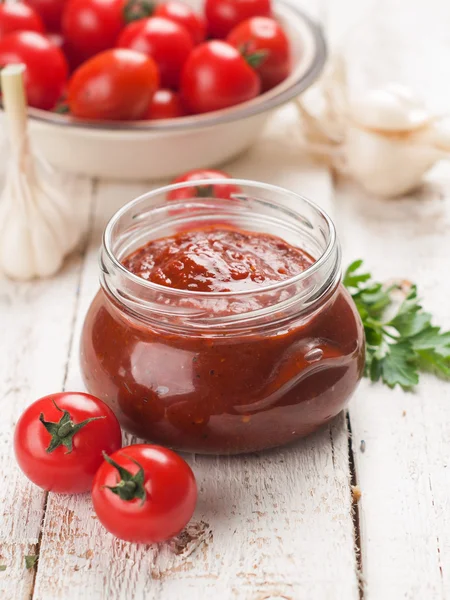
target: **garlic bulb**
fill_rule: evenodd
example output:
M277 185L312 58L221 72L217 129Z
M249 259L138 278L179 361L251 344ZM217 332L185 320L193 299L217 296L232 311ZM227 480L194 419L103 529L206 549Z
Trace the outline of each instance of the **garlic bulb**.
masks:
M15 279L23 280L53 275L61 266L65 255L73 249L80 237L80 227L72 212L71 205L54 183L54 175L47 165L43 164L39 158L30 152L27 133L26 104L23 81L24 65L9 65L0 72L4 108L7 122L10 145L10 159L5 178L5 186L0 198L0 268L8 276Z
M358 98L349 99L345 65L342 57L337 55L321 84L320 91L321 109L315 111L307 96L298 99L297 104L303 123L303 138L306 148L315 156L323 159L338 172L351 176L369 192L386 197L397 196L412 190L420 184L424 175L438 160L450 158L450 121L431 114L420 100L408 89L398 84L389 84L382 88L369 91Z

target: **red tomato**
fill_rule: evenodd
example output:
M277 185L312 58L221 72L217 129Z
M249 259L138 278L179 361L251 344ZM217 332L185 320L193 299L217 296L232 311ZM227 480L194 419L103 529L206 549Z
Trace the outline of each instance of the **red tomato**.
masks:
M68 75L68 68L66 60L61 50L50 41L42 33L23 31L11 33L0 41L0 65L22 63L26 64L25 83L28 102L30 106L51 111L62 94L65 87Z
M210 41L200 45L193 50L184 68L181 81L181 93L184 104L192 113L201 113L223 109L246 101L255 97L260 93L261 83L258 75L247 63L238 50L225 42L217 41Z
M158 71L155 62L150 58L140 53L125 49L112 49L99 54L82 64L75 72L69 82L67 95L69 110L74 116L85 119L116 120L134 120L143 118L146 112L152 97L159 85Z
M145 0L68 0L63 16L62 23L63 34L72 53L84 60L104 50L109 49L115 46L120 33L127 23L149 15L152 9L151 4Z
M35 484L46 490L59 493L82 493L89 490L95 475L103 460L102 452L111 453L119 449L122 444L121 430L116 417L109 407L96 397L83 393L65 392L50 395L42 398L30 405L21 416L16 426L14 437L14 447L17 461L24 474Z
M44 33L44 25L39 15L29 6L20 2L6 2L0 4L0 40L10 33L17 31L34 31L40 33Z
M48 32L59 33L61 29L61 20L64 8L67 0L27 0L27 4L34 8L34 9L40 16L43 21Z
M255 16L262 16L271 17L271 0L206 0L205 11L208 26L208 30L211 37L220 38L225 38L234 27L241 22Z
M168 194L167 200L187 200L192 198L194 189L196 197L212 197L224 199L231 199L232 195L242 193L242 191L238 186L229 184L216 184L214 185L203 185L192 188L187 188L174 190ZM171 183L173 184L187 182L193 182L205 179L230 179L231 175L219 170L200 169L187 172L174 179Z
M159 446L141 444L127 447L106 458L95 478L92 489L92 498L95 511L100 521L108 531L117 537L126 541L150 544L164 541L176 535L184 528L191 518L195 508L197 497L197 486L191 469L183 459L170 450Z
M238 25L231 31L226 41L241 51L246 59L257 71L261 79L263 91L270 89L282 82L289 74L291 69L290 48L289 40L281 27L275 20L264 17L255 17Z
M145 118L154 120L175 118L183 116L186 114L183 107L179 94L169 89L158 89L154 95L151 101Z
M193 48L193 41L187 30L177 23L161 17L153 17L129 24L120 35L117 46L145 53L153 58L158 66L161 78L162 87L175 88L179 86L180 75L184 65Z
M175 0L170 0L167 2L157 6L153 15L155 16L164 17L185 27L192 37L195 44L198 44L205 40L206 34L206 23L204 18L198 14L190 7L182 2Z

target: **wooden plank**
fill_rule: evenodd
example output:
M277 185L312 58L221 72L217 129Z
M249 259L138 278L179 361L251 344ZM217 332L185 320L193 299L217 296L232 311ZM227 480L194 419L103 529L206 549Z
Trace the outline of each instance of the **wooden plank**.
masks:
M361 531L362 562L366 600L396 600L400 598L446 598L450 592L449 557L450 523L447 510L450 475L446 467L450 440L450 390L447 384L425 376L416 393L408 394L364 382L351 405L350 413L358 481L363 493L359 506ZM420 190L408 199L385 201L368 196L355 186L342 183L337 192L337 216L347 262L362 256L379 280L400 277L410 279L417 283L427 309L435 314L437 322L450 326L448 307L449 283L442 275L448 272L449 261L446 251L450 211L445 199L450 189L448 168L443 168ZM384 0L371 7L366 19L347 36L345 48L351 67L353 92L390 81L400 81L418 91L435 110L447 111L450 98L450 87L442 72L450 51L447 31L450 13L448 4L439 0L423 3L418 0L410 1L407 12L401 0ZM365 453L359 450L362 438L365 442Z
M53 495L49 499L40 553L40 561L33 600L78 600L85 597L87 589L92 599L119 600L123 598L180 599L205 597L214 594L217 598L322 600L335 598L336 588L348 600L355 600L358 596L349 478L346 424L341 415L331 427L293 447L253 456L229 458L187 457L196 474L200 491L199 504L191 524L175 541L159 547L130 545L114 539L103 531L95 517L89 498L85 496L69 498ZM259 178L293 188L317 199L329 208L331 204L331 187L328 174L319 168L303 163L292 136L293 114L288 108L273 122L259 144L249 153L226 168L235 175ZM83 275L73 349L70 360L68 384L71 388L81 388L76 347L84 315L97 287L97 250L103 225L113 209L127 197L141 191L132 186L112 186L105 184L100 186L97 197L95 229Z
M1 402L0 439L0 503L2 507L0 543L0 564L6 565L6 571L0 573L0 597L4 600L28 600L33 586L34 570L25 571L24 555L34 554L38 543L46 498L46 494L31 484L21 473L15 463L12 442L14 426L25 407L41 396L61 389L66 375L68 350L71 342L74 315L78 300L78 288L84 251L83 244L69 259L61 272L53 279L20 284L0 279L0 327L2 342L0 346L0 396ZM79 207L79 217L87 225L91 195L91 183L85 180L72 181L70 189L72 197Z
M361 528L362 561L366 587L366 598L373 600L405 598L444 598L443 589L450 590L449 559L450 522L447 513L450 473L446 469L450 436L450 390L449 385L430 377L425 377L414 395L364 383L351 405L350 413L358 481L364 494L359 505ZM447 236L444 223L449 223L450 213L438 196L419 199L415 198L391 204L367 198L361 192L342 187L340 197L340 218L342 230L350 232L345 238L345 255L349 261L362 256L379 280L400 277L417 282L426 308L433 312L438 322L450 327L447 298L450 291L449 282L438 275L448 271L448 258L443 252ZM358 449L362 438L366 448L363 454Z

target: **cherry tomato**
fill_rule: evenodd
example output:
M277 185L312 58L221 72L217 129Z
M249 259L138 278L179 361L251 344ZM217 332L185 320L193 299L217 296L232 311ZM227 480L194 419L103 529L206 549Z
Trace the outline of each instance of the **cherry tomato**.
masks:
M20 2L6 2L0 4L0 40L10 33L17 31L34 31L40 33L44 33L44 25L39 15L29 6Z
M242 191L238 186L230 184L216 184L214 185L201 185L194 188L187 188L174 190L168 194L168 200L187 200L192 198L194 189L196 197L212 197L224 199L231 199L232 195L242 193ZM172 181L172 184L187 182L193 182L205 179L231 179L230 175L220 170L204 169L199 169L187 172L181 175Z
M23 31L11 33L0 41L0 65L22 63L26 64L25 82L28 104L34 107L49 110L53 108L62 94L65 87L68 75L68 66L62 51L43 35L36 32Z
M275 20L264 17L254 17L237 25L231 32L227 38L227 42L237 48L257 71L261 79L263 91L269 90L283 81L289 74L291 69L289 40L281 27Z
M73 392L64 392L50 395L42 398L30 405L21 416L16 426L14 437L14 446L17 462L24 473L31 481L45 490L61 493L83 493L90 489L95 475L103 460L102 452L111 453L119 449L122 443L120 426L114 414L106 404L97 398L88 394Z
M261 85L259 77L235 48L225 42L217 41L210 41L197 46L192 52L184 68L181 81L181 93L183 101L188 110L194 113L201 113L223 109L246 101L255 97L260 93Z
M145 118L154 120L175 118L183 116L186 114L181 101L179 94L169 89L158 89L154 95L151 101Z
M70 112L76 117L88 119L119 120L133 120L143 118L146 112L152 97L159 85L158 71L155 62L150 58L141 53L125 49L112 49L99 54L82 64L75 72L69 82L67 95Z
M67 0L27 0L27 4L31 6L41 17L48 32L57 33L61 32L61 20L64 8Z
M147 16L152 12L151 4L145 0L68 0L63 16L62 23L63 34L72 53L84 60L104 50L109 49L115 46L120 33L127 23Z
M154 17L138 21L127 26L120 36L116 46L126 48L145 53L153 58L158 66L161 78L161 87L178 88L181 72L186 61L194 46L191 36L185 28L177 23L161 17Z
M195 12L192 8L185 4L176 0L169 0L168 2L158 5L153 15L154 16L164 17L185 27L192 37L195 44L198 44L205 40L206 34L206 22L204 18Z
M271 17L271 0L206 0L205 8L205 12L210 36L216 38L225 38L234 27L241 22L255 16L262 16Z
M100 521L108 531L117 537L126 541L150 544L164 541L176 535L184 528L191 518L195 508L197 496L197 486L191 469L182 458L170 450L159 446L140 444L124 448L107 457L97 472L92 489L92 498L95 511Z

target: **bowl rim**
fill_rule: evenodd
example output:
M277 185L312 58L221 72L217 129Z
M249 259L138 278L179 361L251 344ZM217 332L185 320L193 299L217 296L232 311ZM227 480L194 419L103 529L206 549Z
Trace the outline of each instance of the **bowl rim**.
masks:
M311 35L314 50L310 65L300 76L298 80L288 87L264 100L264 94L260 96L261 102L250 101L229 108L202 114L158 121L79 121L71 117L34 108L28 108L28 115L32 121L58 126L78 129L101 130L105 132L123 131L132 132L153 132L188 131L210 126L232 122L251 117L268 111L288 102L310 86L320 75L324 67L327 57L327 45L321 25L290 1L284 0L279 0L278 4L291 11L304 22Z

